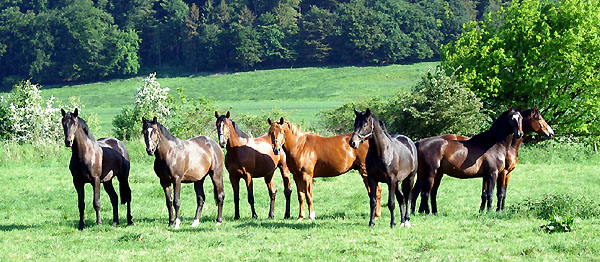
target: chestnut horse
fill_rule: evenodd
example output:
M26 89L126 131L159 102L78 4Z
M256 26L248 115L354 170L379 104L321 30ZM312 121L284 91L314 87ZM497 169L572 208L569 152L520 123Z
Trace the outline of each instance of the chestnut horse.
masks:
M171 134L164 126L157 122L157 117L152 120L142 118L143 128L142 132L145 140L147 154L155 156L154 170L159 179L164 191L169 217L169 227L175 222L175 229L179 228L181 222L179 217L181 183L194 183L197 200L197 208L192 227L198 226L205 198L203 186L206 175L210 175L214 188L214 195L218 208L217 225L221 225L224 194L224 189L222 176L224 156L222 151L214 140L205 136L200 136L182 141ZM172 211L173 205L175 210L175 220ZM171 197L173 191L173 199Z
M368 147L368 143L361 144L356 150L350 147L349 143L352 133L331 137L322 137L314 133L301 131L296 125L286 121L282 118L277 122L272 121L269 117L268 121L270 128L268 134L272 141L274 154L278 154L283 150L286 155L286 161L295 181L298 193L299 207L299 213L298 222L305 218L304 207L304 200L307 200L311 220L315 219L315 212L313 206L313 177L331 177L340 175L345 173L352 169L358 170L362 177L368 192L371 192L366 176L366 168L365 163ZM375 193L377 196L377 202L376 213L380 214L380 190L378 187Z
M518 162L518 152L521 144L522 144L524 137L513 139L509 149L507 152L505 166L504 170L499 173L497 181L497 196L498 200L497 205L497 211L503 210L506 196L506 190L511 173ZM522 126L524 135L534 132L547 139L554 137L554 131L546 122L536 107L519 112L523 115ZM430 197L432 200L432 212L437 214L437 205L435 205L435 200L441 177L436 184L435 182L432 186ZM420 180L415 185L415 191L413 191L412 206L411 206L413 214L414 212L416 200L420 191ZM447 140L466 140L470 138L453 134L447 134L440 136ZM420 207L419 211L424 211L424 207Z
M449 140L438 136L422 139L417 144L419 164L418 169L418 184L421 190L421 199L420 212L429 213L428 199L431 192L433 213L437 213L436 195L440 180L444 174L459 178L468 178L483 177L482 193L480 211L483 211L487 203L488 211L491 207L494 184L500 174L504 171L507 158L513 139L519 139L523 136L522 117L519 112L511 108L500 116L492 125L490 129L467 140Z
M118 197L112 183L112 178L116 176L119 181L119 192L121 196L121 204L127 204L127 217L128 225L135 225L132 219L131 210L131 192L128 181L130 165L128 152L122 142L114 138L102 138L96 141L84 120L78 116L78 109L76 108L73 113L65 111L61 108L62 120L61 120L65 136L65 143L66 147L71 147L72 154L69 166L73 179L73 182L78 195L78 203L80 218L78 227L81 231L84 227L84 212L85 208L84 195L84 186L87 182L92 184L94 193L93 204L96 214L96 220L97 224L102 224L100 216L100 184L103 183L105 190L109 196L113 209L113 226L119 225L118 210Z
M413 141L408 137L401 135L390 135L381 121L368 109L364 112L360 112L354 111L356 116L354 126L354 131L348 145L356 149L368 138L369 146L366 161L367 179L371 190L370 203L371 208L369 226L374 226L376 197L375 193L378 182L386 183L389 189L388 206L391 216L391 227L396 226L394 212L395 207L394 198L394 193L400 205L401 221L401 226L405 226L410 227L409 197L410 199L414 177L417 171L417 150ZM398 182L402 182L402 192L398 186Z
M292 190L290 182L289 170L286 164L286 158L284 153L275 155L272 149L273 147L270 138L266 135L256 138L250 138L243 132L238 127L234 121L230 119L230 114L229 110L225 115L220 115L215 110L216 124L220 147L228 149L225 158L225 166L228 171L234 194L235 211L235 215L234 219L239 219L239 182L241 178L245 180L248 193L248 202L251 206L252 216L255 220L258 217L255 211L254 205L253 184L253 178L264 177L270 197L270 209L268 217L273 218L277 190L273 181L273 176L276 169L279 168L284 182L284 192L286 200L286 206L284 218L290 218L290 198Z

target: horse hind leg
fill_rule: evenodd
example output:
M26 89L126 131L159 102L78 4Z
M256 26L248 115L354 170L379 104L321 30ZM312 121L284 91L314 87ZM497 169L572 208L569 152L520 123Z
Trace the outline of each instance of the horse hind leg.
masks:
M309 219L311 220L315 220L316 218L316 213L314 209L313 200L313 195L314 179L310 179L306 184L307 184L307 198L309 213Z
M401 188L397 187L396 191L396 196L399 203L404 203L404 208L400 211L404 211L403 216L403 223L400 225L409 228L411 227L410 220L410 214L411 214L410 210L409 205L412 201L411 200L412 196L411 195L413 188L412 189L413 182L413 178L408 178L403 181L402 182L402 190L400 193L400 189Z
M121 204L127 204L127 221L128 225L135 225L131 212L131 207L132 195L130 186L128 180L130 169L130 165L128 160L126 160L123 165L122 169L123 171L117 178L119 182L119 191L121 198Z
M236 176L232 175L230 175L230 179L232 186L234 197L234 203L235 209L234 220L236 220L240 218L239 207L239 184L240 178Z
M381 216L381 187L377 186L376 189L376 197L377 201L375 213L375 218L380 218ZM367 195L370 196L370 193L371 191L368 183L368 179L366 175L363 175L362 177L365 187L367 191Z
M396 224L395 219L395 199L394 195L397 193L402 193L398 191L398 182L396 181L391 181L389 182L388 183L388 208L390 212L391 217L390 226L391 228L395 227ZM401 222L402 224L404 219L403 217L404 213L402 209L404 207L403 203L403 199L401 195L399 201L399 202L401 206Z
M438 173L435 177L434 179L434 183L431 189L430 200L431 198L431 210L433 214L437 214L438 213L437 206L437 194L440 184L441 180L443 176L441 173Z
M220 225L222 222L222 215L224 199L225 195L224 190L224 186L222 172L222 168L223 167L219 168L213 172L209 173L210 176L213 184L214 190L214 196L218 209L216 223L216 225Z
M197 207L195 216L194 220L192 224L192 227L197 227L200 223L199 219L201 215L203 207L205 200L205 194L203 189L204 179L206 178L202 178L201 180L194 182L194 187L196 195L197 201Z
M247 188L248 198L248 202L251 208L252 215L253 219L257 219L258 218L257 214L255 210L254 202L253 185L253 181L251 175L246 173L246 175L245 179Z
M287 166L280 165L279 169L281 173L284 185L284 193L286 201L285 213L284 214L284 219L287 219L291 217L290 212L291 197L292 189L290 181L290 173L288 168L287 170Z
M378 186L376 181L368 176L368 182L370 190L370 214L369 227L373 227L375 224L375 218L377 199L377 195L376 190Z
M429 198L434 183L434 179L436 175L436 171L432 171L425 174L425 180L422 180L421 189L421 201L419 209L419 213L421 213L430 214L429 203Z
M118 211L118 197L113 186L112 181L108 181L104 183L104 188L107 193L109 196L113 209L113 227L115 227L119 224Z

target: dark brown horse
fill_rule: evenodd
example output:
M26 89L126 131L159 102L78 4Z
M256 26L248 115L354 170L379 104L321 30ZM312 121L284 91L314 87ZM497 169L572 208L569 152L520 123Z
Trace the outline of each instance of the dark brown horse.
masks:
M497 196L498 200L497 205L497 211L503 210L506 196L506 190L511 173L518 162L518 152L521 144L522 144L524 137L518 138L515 137L512 142L506 156L505 167L499 174L497 180ZM554 137L554 130L549 126L541 115L537 107L536 107L519 112L523 115L522 126L524 135L534 132L547 139ZM432 186L430 197L432 200L432 209L433 213L437 213L437 207L434 203L439 185L439 181ZM414 211L416 200L420 191L420 181L417 181L413 195L411 208L414 214ZM466 140L470 138L453 134L439 136L447 140ZM424 211L424 207L420 207L420 211Z
M310 220L315 219L315 212L313 206L313 177L331 177L340 175L345 173L352 169L358 170L362 177L368 192L371 192L367 182L365 161L368 148L368 143L361 144L356 150L350 147L349 143L352 133L331 137L322 137L314 133L301 131L297 126L288 122L281 118L277 123L268 118L268 122L271 126L268 134L272 141L274 154L279 154L283 148L286 155L286 161L295 181L297 187L299 204L299 221L305 218L304 207L304 201L306 197L310 214L309 215ZM376 213L380 213L380 190L378 187L375 193L377 196Z
M371 208L369 226L374 227L376 197L375 193L378 182L387 184L389 189L388 206L391 216L391 227L395 226L395 218L394 211L395 207L394 196L395 195L400 205L401 217L401 226L405 226L410 227L409 197L410 199L414 177L417 171L417 150L413 141L408 137L401 135L390 135L385 128L385 125L373 115L369 109L364 112L360 112L354 111L356 116L354 126L354 131L349 142L350 146L356 149L368 138L369 146L366 161L367 178L371 190L370 203ZM402 192L398 186L398 182L402 182Z
M482 193L480 211L483 211L487 203L488 211L491 207L494 184L500 174L504 171L507 158L513 139L519 139L523 136L522 117L519 112L511 108L500 116L492 125L490 129L467 140L450 140L439 136L422 139L417 145L419 162L417 187L420 187L421 198L420 212L429 213L428 199L431 193L432 211L437 214L436 192L443 174L459 178L468 178L483 177Z
M119 181L119 189L122 204L127 204L127 220L129 225L134 225L131 213L131 192L128 181L130 165L128 152L122 142L114 138L102 138L97 141L91 133L86 123L82 118L78 117L78 109L76 108L73 113L65 111L61 108L62 117L62 124L65 136L65 145L72 148L72 154L69 166L73 179L73 182L78 195L78 203L80 218L78 227L81 231L84 227L84 212L85 208L84 195L84 186L87 182L92 184L94 193L93 204L96 214L96 220L97 224L101 224L100 212L100 184L103 183L105 190L109 196L113 207L113 226L119 225L118 210L118 197L112 183L112 178L116 176Z
M222 151L214 140L205 136L200 136L182 141L171 134L164 126L157 122L157 117L152 120L142 118L143 128L142 132L145 140L147 154L155 156L154 167L155 172L159 179L164 191L169 217L169 227L175 222L175 229L178 229L181 222L179 215L181 183L194 183L197 200L197 208L192 227L198 226L205 198L203 187L204 180L209 174L214 187L214 195L218 208L217 225L221 224L224 195L224 189L222 176L224 156ZM175 210L175 219L172 210L173 205Z
M273 153L273 146L269 137L266 135L256 138L251 138L241 131L233 120L231 120L229 111L224 115L219 115L215 110L216 124L220 147L226 147L227 151L225 158L225 166L228 171L234 194L235 211L235 215L234 219L239 219L239 182L241 178L245 180L248 193L248 203L250 204L253 218L258 218L254 206L253 183L253 178L264 177L270 197L270 209L268 217L273 218L277 190L273 181L273 176L276 169L279 168L284 182L284 192L286 200L286 206L284 218L290 218L290 198L292 190L290 182L289 170L286 164L286 158L283 152L277 155Z

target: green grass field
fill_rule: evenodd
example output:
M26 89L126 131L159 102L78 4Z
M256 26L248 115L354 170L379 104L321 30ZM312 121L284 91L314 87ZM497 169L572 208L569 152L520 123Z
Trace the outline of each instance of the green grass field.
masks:
M224 207L224 224L215 226L216 207L212 198L212 187L208 181L205 185L208 197L199 228L191 228L196 203L192 185L182 186L182 226L180 230L167 229L167 214L162 191L152 169L153 157L146 156L141 141L132 141L127 144L132 157L132 173L130 179L133 192L133 213L136 226L125 226L125 207L120 205L121 226L111 228L112 210L106 193L101 192L103 225L95 225L91 186L86 186L86 229L80 232L76 229L78 218L76 195L67 166L71 150L60 146L37 148L22 146L11 146L0 153L3 183L0 187L0 240L0 260L104 260L213 260L217 261L264 260L357 260L361 261L418 259L462 261L469 260L495 261L508 259L517 260L597 260L600 255L600 220L598 216L579 220L575 232L547 234L538 227L547 222L526 212L512 212L510 208L523 204L529 199L542 199L546 194L595 197L600 190L598 171L600 158L596 155L576 162L557 160L548 163L527 157L538 155L527 147L521 154L523 164L518 165L510 184L506 203L509 212L478 214L481 179L461 180L447 177L443 179L438 198L440 214L436 216L414 215L411 229L399 227L389 229L389 212L385 207L374 228L368 228L368 200L361 180L355 171L332 179L316 179L315 194L316 220L298 223L295 219L283 220L284 202L281 179L278 175L275 182L279 190L276 207L276 219L266 219L268 208L268 194L262 181L258 180L255 187L256 206L259 220L250 219L250 209L246 201L246 190L241 190L241 219L234 222L232 192L229 180L225 175L226 197ZM295 187L292 202L292 215L297 216L298 208ZM597 202L589 208L599 208ZM387 189L382 196L387 198Z
M372 96L388 96L413 87L424 75L429 68L434 69L437 62L406 65L393 65L382 67L350 67L281 69L225 74L193 75L186 77L169 77L157 72L157 81L164 87L169 87L172 95L176 97L176 89L182 87L189 98L205 97L209 99L222 110L231 110L234 115L245 113L257 114L277 107L288 113L291 120L317 123L316 115L319 111L341 105L346 102ZM78 85L47 86L43 88L43 95L47 97L52 95L63 101L67 101L70 96L77 96L85 106L85 110L97 113L100 121L101 129L98 137L112 134L112 120L124 106L132 105L136 89L143 84L143 76L129 79L117 80Z
M91 186L86 184L86 229L77 231L78 215L77 198L68 169L71 150L60 145L33 146L2 143L0 154L0 242L0 261L24 260L79 261L163 261L274 261L372 261L376 260L495 261L501 260L572 261L600 261L600 201L596 200L600 187L600 156L589 148L545 142L540 145L523 147L519 155L520 162L513 174L508 188L505 212L478 213L481 190L481 179L461 180L445 176L438 194L439 215L429 216L418 214L411 217L412 228L389 228L390 213L385 206L374 228L368 228L369 202L359 174L354 171L338 177L316 180L314 192L317 220L298 223L295 219L283 220L284 200L281 177L276 175L275 182L278 189L275 218L268 220L268 193L262 180L256 180L254 191L258 220L251 219L246 190L241 186L241 220L234 221L233 195L228 176L224 175L225 190L224 221L221 226L215 226L216 210L210 181L206 181L205 188L207 199L199 227L191 228L196 205L193 185L182 185L181 230L167 228L168 217L163 193L152 167L154 158L146 155L142 141L134 140L126 143L132 162L130 181L133 193L132 212L137 226L126 226L125 206L119 205L121 224L116 228L111 227L112 210L107 193L101 191L103 225L95 225ZM436 67L434 62L403 66L285 69L230 74L165 78L158 74L160 83L171 88L184 87L190 97L206 96L223 109L232 108L233 113L256 113L276 106L289 113L292 120L314 122L317 113L345 102L373 95L384 96L413 86L428 68ZM51 86L43 90L45 96L53 95L65 100L70 96L80 96L86 110L97 113L102 124L101 133L95 137L110 135L112 118L126 105L131 104L135 90L142 82L142 77L74 86ZM536 203L542 203L549 198L576 199L559 206L544 206L594 215L578 217L574 232L549 234L539 229L548 219L521 208ZM293 184L292 218L298 215L297 190ZM387 200L387 188L382 195Z

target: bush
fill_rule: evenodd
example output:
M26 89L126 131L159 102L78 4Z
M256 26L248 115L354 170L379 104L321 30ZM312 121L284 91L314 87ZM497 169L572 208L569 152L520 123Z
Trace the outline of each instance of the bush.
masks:
M141 118L144 117L151 119L156 116L163 125L168 127L170 123L170 116L172 115L173 105L172 97L168 96L169 88L161 88L159 83L156 80L156 73L152 73L144 79L144 84L138 88L134 100L133 108L129 107L123 108L120 114L115 117L112 122L115 129L113 130L116 138L126 140L129 138L135 138L141 136Z
M203 97L196 99L190 101L183 93L184 89L182 88L177 88L178 95L182 103L174 108L174 118L172 121L172 127L170 131L179 138L189 138L201 135L211 136L215 134L215 130L214 121L215 121L213 112L216 110L216 106L212 105L209 100Z
M596 217L600 217L600 206L597 202L581 197L575 198L567 194L546 194L540 199L534 199L530 198L516 205L513 205L508 208L508 213L532 215L533 216L540 219L546 219L550 217L558 216L563 218L570 217L589 218Z
M267 119L270 118L273 120L282 118L287 119L288 117L287 113L283 112L279 107L275 107L268 111L262 111L262 113L258 115L250 114L245 114L233 115L232 118L236 123L240 125L241 130L243 131L251 137L258 137L263 135L267 133L270 127L267 122Z
M568 216L563 218L559 216L555 215L551 216L550 217L550 222L541 226L542 230L543 230L548 233L565 232L570 232L574 230L574 226L576 221L572 216Z
M3 96L0 100L0 118L3 122L0 125L0 135L18 143L31 143L35 144L46 143L55 143L62 135L60 124L58 120L58 108L54 108L54 96L47 99L42 98L39 86L27 80L15 85L11 92L6 99Z
M337 133L352 132L355 115L352 109L363 110L369 107L379 119L385 122L388 130L392 133L403 134L415 139L450 133L465 135L471 135L479 133L487 125L485 116L482 112L482 102L469 90L457 81L454 73L448 76L444 70L438 67L435 72L428 71L422 82L415 87L413 92L402 92L387 101L379 98L371 98L364 101L347 103L335 109L322 111L320 114L323 120L321 122L327 130Z

